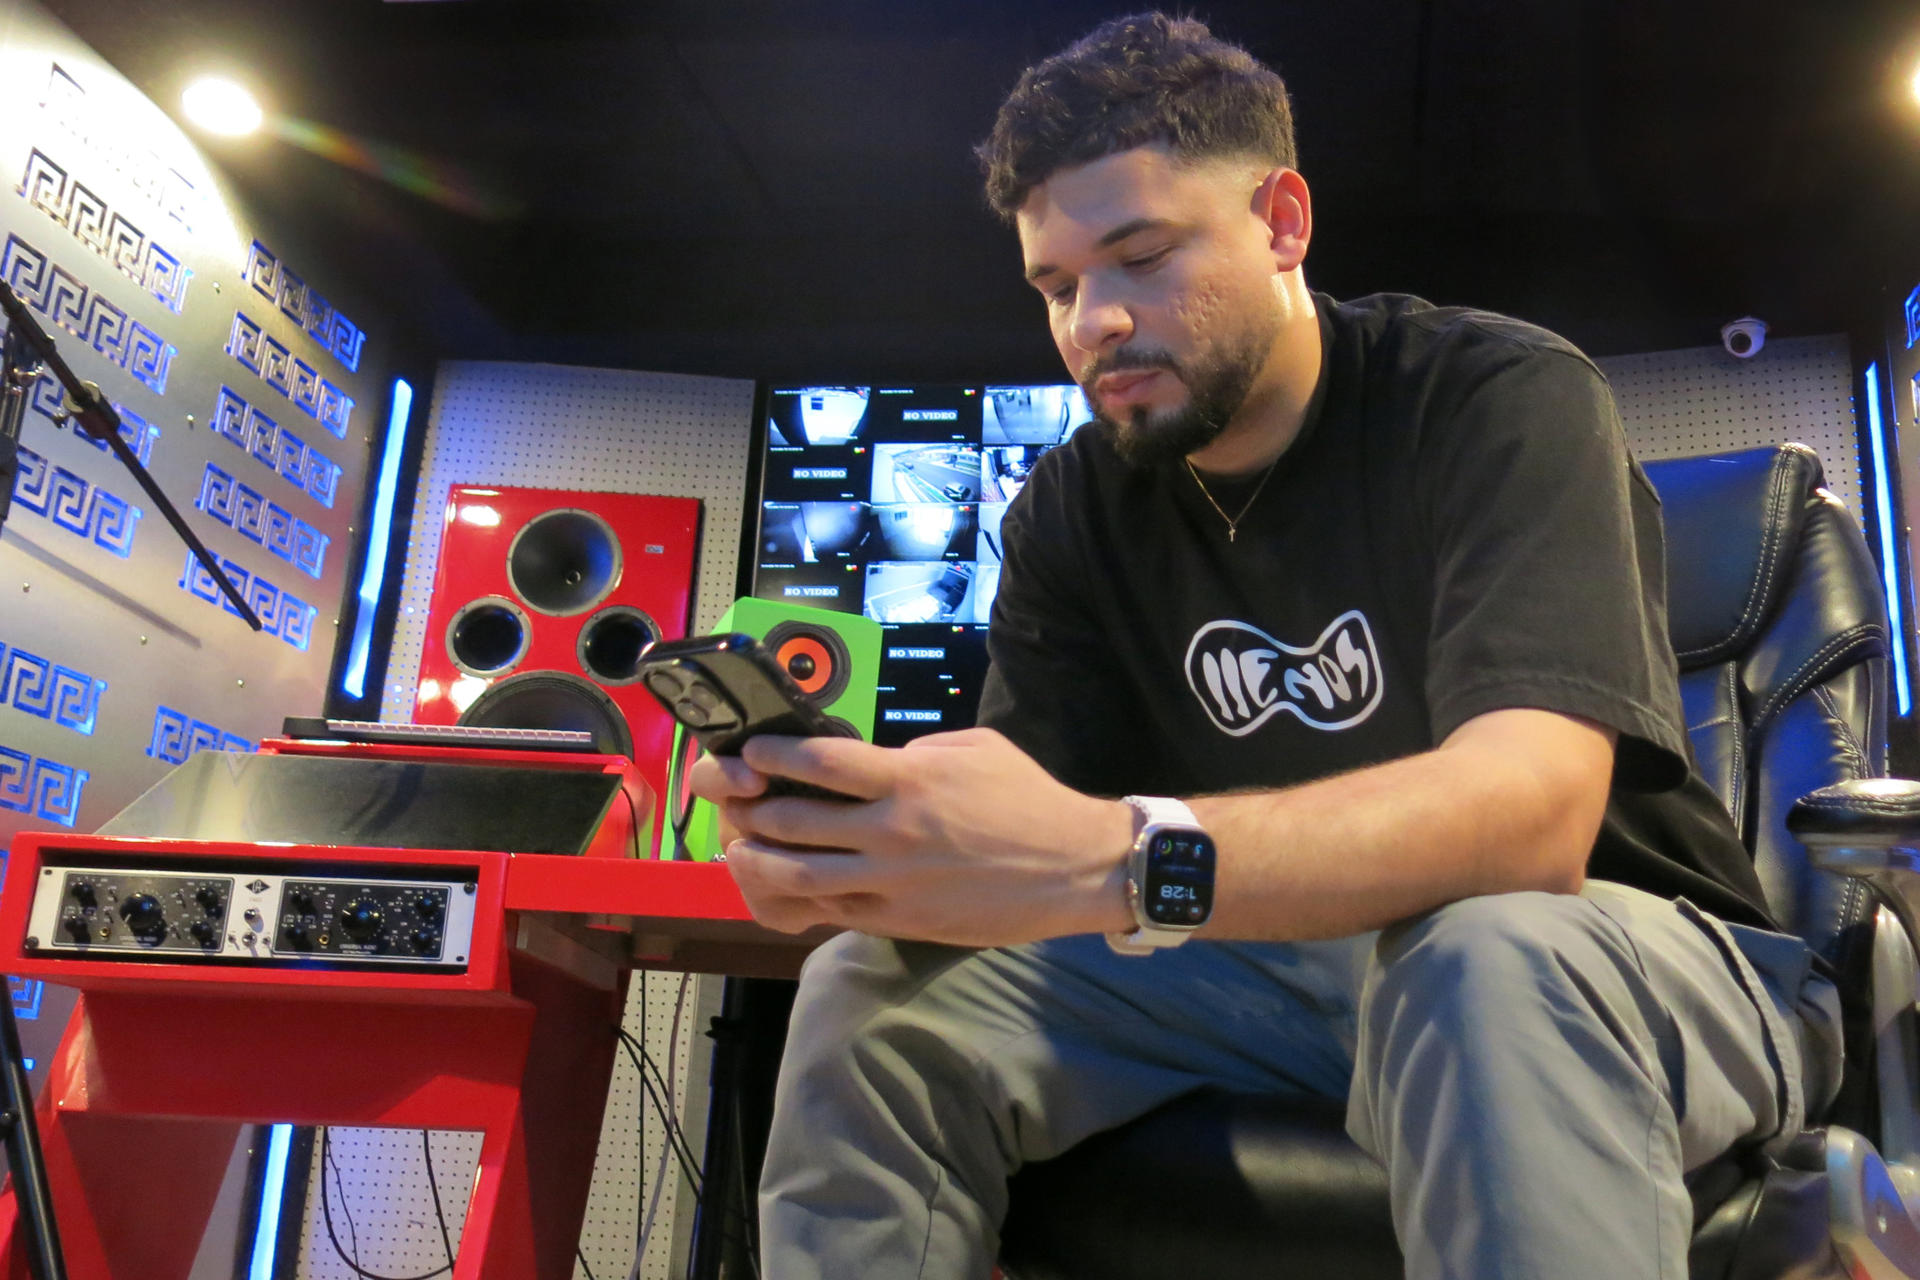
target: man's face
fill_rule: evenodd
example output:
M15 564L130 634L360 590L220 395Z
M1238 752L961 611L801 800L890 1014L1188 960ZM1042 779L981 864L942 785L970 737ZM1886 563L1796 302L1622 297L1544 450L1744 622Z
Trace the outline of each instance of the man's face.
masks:
M1046 300L1052 334L1068 369L1111 430L1122 455L1139 466L1168 461L1200 450L1226 429L1260 378L1281 329L1282 312L1274 292L1275 265L1269 228L1253 209L1262 174L1255 164L1229 161L1182 163L1158 145L1130 150L1057 173L1032 192L1016 217L1029 281Z

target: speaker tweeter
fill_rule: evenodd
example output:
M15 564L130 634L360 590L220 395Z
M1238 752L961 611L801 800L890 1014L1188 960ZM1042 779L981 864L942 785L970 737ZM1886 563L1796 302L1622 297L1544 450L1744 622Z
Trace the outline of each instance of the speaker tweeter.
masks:
M573 507L545 511L521 528L509 549L507 572L512 589L533 608L547 615L566 616L582 613L599 603L621 579L621 553L619 539L605 520L591 512Z

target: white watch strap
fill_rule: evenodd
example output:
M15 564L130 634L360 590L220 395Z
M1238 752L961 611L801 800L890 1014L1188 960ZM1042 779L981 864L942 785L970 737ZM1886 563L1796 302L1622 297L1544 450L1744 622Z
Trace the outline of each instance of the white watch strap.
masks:
M1141 925L1129 931L1106 934L1106 938L1112 949L1123 954L1145 955L1166 947L1176 946L1186 941L1188 930L1152 928ZM1141 829L1152 823L1177 823L1198 826L1197 820L1189 807L1178 798L1129 795L1123 798L1139 816ZM1130 854L1128 889L1130 897L1139 893Z
M1123 800L1133 807L1141 817L1143 827L1147 822L1180 823L1198 826L1197 819L1185 802L1176 798L1128 795Z

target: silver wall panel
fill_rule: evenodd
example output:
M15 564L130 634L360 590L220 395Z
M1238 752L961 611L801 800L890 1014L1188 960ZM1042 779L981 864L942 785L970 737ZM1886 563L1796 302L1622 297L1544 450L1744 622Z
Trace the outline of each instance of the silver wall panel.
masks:
M135 449L211 550L230 563L269 629L258 635L221 606L173 532L113 456L36 411L25 416L21 473L0 551L0 844L25 827L93 828L200 746L253 742L275 731L285 713L317 711L324 695L371 439L387 406L383 329L318 262L252 219L186 133L61 26L27 0L0 0L8 26L0 52L0 272L32 305L75 369L121 406ZM35 404L49 412L57 401L50 381Z

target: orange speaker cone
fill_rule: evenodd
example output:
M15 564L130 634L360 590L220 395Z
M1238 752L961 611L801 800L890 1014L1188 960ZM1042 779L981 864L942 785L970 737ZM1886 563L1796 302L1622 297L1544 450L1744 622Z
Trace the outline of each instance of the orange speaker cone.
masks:
M834 652L814 635L802 633L783 640L775 650L776 660L795 680L802 691L810 695L818 693L833 681L836 668Z

